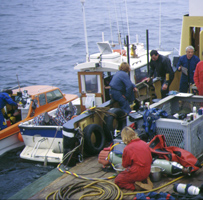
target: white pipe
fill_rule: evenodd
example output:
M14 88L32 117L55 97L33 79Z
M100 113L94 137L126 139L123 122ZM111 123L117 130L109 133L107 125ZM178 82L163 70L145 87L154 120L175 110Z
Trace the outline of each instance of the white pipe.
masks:
M90 59L89 58L88 42L87 37L86 23L85 14L85 7L84 6L85 0L81 0L82 8L83 16L84 30L85 38L86 52L86 60L88 63Z

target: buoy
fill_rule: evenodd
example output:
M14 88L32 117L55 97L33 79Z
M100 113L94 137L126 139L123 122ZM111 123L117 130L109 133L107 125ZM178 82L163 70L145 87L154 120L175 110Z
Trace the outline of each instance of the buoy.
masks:
M20 132L18 134L18 140L22 142L24 142L23 139L23 138Z

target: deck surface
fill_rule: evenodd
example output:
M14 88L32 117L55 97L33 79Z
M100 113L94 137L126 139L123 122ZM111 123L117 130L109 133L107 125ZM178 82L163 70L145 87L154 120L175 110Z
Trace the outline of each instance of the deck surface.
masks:
M102 165L98 161L98 156L93 157L85 158L84 162L78 164L70 169L70 172L78 174L75 176L71 175L60 172L56 169L53 170L46 175L35 182L12 197L11 199L19 199L17 198L24 199L54 199L53 195L59 194L59 190L61 191L63 187L69 186L72 184L83 182L84 185L86 185L90 182L87 180L75 177L78 175L84 177L88 179L95 178L105 178L110 177L115 174L115 171L111 170L107 172L102 169ZM180 177L180 179L175 182L178 183L186 183L184 184L190 183L198 187L200 187L203 182L203 167L195 173L191 177L185 176L170 176L162 175L161 181L152 183L154 184L153 189L157 192L165 192L174 193L173 188L174 183L168 183ZM119 190L123 192L123 196L122 199L132 199L136 196L136 192L124 190ZM86 190L79 191L72 195L70 199L78 199L88 190L84 189ZM114 183L114 178L104 183L108 188L108 184L110 182ZM110 191L115 193L115 189L110 188ZM165 187L161 188L159 187L164 185L167 184ZM50 193L54 194L47 198ZM84 198L89 200L90 198ZM95 199L96 197L92 199Z

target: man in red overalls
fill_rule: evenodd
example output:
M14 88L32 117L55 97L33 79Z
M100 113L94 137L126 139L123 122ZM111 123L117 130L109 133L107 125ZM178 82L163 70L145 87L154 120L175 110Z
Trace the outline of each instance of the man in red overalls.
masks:
M199 95L203 95L203 61L201 61L197 64L194 74L194 80L195 84L197 87L199 94Z

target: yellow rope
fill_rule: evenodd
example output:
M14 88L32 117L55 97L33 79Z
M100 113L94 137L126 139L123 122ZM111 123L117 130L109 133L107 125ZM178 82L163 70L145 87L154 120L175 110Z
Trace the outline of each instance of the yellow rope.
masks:
M104 190L98 187L92 186L86 186L82 188L85 188L90 187L98 190L100 192L98 193L94 194L96 193L92 194L86 194L82 195L79 199L80 200L86 197L94 196L98 196L103 194L106 192Z
M145 191L139 191L126 193L122 194L125 196L130 195L134 195L140 193L147 193L155 191L165 187L183 178L185 176L181 176L177 178L159 187L155 188L151 190Z

